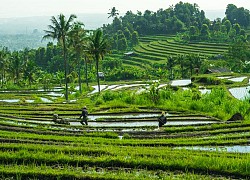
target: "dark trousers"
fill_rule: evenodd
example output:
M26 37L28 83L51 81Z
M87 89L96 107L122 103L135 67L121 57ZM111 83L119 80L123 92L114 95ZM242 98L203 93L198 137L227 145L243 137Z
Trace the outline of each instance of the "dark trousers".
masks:
M84 115L80 122L82 125L88 125L88 121L86 120L89 119L85 116Z

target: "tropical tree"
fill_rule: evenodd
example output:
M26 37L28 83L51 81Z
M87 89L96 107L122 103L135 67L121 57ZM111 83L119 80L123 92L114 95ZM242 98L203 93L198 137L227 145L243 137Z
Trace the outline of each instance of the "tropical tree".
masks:
M170 74L169 77L171 79L173 79L173 68L175 64L175 59L171 56L170 55L167 59L167 69L168 69Z
M34 61L28 60L25 64L24 69L24 73L23 78L28 81L29 85L30 87L31 85L31 84L34 80L34 75L36 71L37 68L36 67Z
M113 9L108 9L111 11L107 14L109 15L108 18L113 17L111 18L116 17L119 15L118 10L114 7L111 8Z
M208 40L210 38L210 34L208 25L207 24L203 24L201 28L201 32L200 33L201 39L206 40Z
M131 39L132 46L134 46L139 44L139 36L137 31L134 31L132 34L132 38L131 36L132 40Z
M177 57L177 61L180 66L181 73L181 77L184 78L185 74L184 69L187 63L186 61L186 57L183 55L178 55Z
M79 89L80 93L82 93L81 80L81 62L82 56L85 51L86 54L87 44L87 39L86 32L83 28L83 24L81 22L77 22L75 23L74 23L71 31L70 34L69 42L72 47L73 47L75 54L77 62L78 72L78 77Z
M103 59L105 54L108 52L109 46L107 38L103 36L103 33L101 29L97 29L90 38L89 47L89 53L94 56L93 57L96 63L96 74L98 86L98 91L100 94L100 86L98 70L99 70L99 61L101 57Z
M4 49L0 50L0 74L1 72L0 77L1 84L3 87L3 85L6 80L6 72L8 68L9 61L8 56L9 52L8 54L8 49L6 48L2 48Z
M10 60L10 69L9 69L11 74L13 75L13 79L15 84L19 84L20 77L22 72L22 60L20 56L20 53L17 51L16 51L12 53Z
M62 44L63 50L63 54L65 73L65 86L66 84L65 91L65 97L67 101L68 99L68 78L67 80L68 72L68 66L67 51L66 42L68 38L68 36L74 20L76 17L76 15L71 14L68 19L67 21L65 17L63 14L61 14L57 17L59 18L57 20L56 17L52 16L51 21L52 24L47 26L49 30L45 30L46 35L42 38L44 39L53 38L51 39L56 39L61 46Z
M226 22L225 20L223 24L226 26L227 33L228 35L230 31L232 27L232 26L231 22L228 20L226 20Z

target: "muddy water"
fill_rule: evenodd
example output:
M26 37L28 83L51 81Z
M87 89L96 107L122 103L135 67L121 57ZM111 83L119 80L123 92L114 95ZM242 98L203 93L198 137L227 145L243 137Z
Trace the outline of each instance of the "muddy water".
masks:
M62 93L54 92L50 92L46 95L58 97L63 97L65 95Z
M244 100L246 98L250 96L249 90L250 92L250 86L247 87L244 87L230 88L229 91L232 95L233 96L236 98L240 100Z
M52 101L46 98L42 97L41 96L41 100L45 103L52 103Z
M88 122L88 125L92 127L133 127L150 126L158 126L158 122L156 121L139 122L137 121L138 122L133 122L129 121L131 122ZM79 122L70 122L70 125L76 126L80 126L82 124Z
M154 126L158 126L158 121L132 121L128 122L89 122L88 125L94 127L139 127ZM209 124L216 123L216 121L170 121L165 124L165 126L170 125L192 125L205 124ZM70 122L70 124L74 126L78 126L81 125L80 122Z
M239 77L227 79L234 82L241 82L246 78L248 77L244 76L245 77Z
M15 103L19 102L19 99L4 99L0 100L0 102L6 102L11 103Z
M135 121L122 121L124 122L118 121L112 121L104 122L98 121L100 122L93 121L89 121L88 124L91 127L150 127L154 126L158 127L158 120L146 121L141 120L137 121L133 120ZM208 124L217 123L217 121L197 121L199 120L193 121L184 121L178 120L176 121L170 121L165 124L165 126L169 126L191 125ZM21 124L25 123L26 124L33 124L33 123L38 125L41 124L46 125L44 124L50 125L55 124L52 120L50 121L45 121L27 120L20 120L20 118L17 122L13 121L11 123L15 123ZM82 126L79 120L72 121L72 119L71 118L70 125L73 126ZM5 122L9 123L11 122L10 121L5 121ZM66 118L65 118L66 120L68 119Z
M189 79L184 79L182 80L174 80L171 82L171 86L186 86L190 84L191 84L191 80Z
M118 90L124 88L130 88L137 87L140 86L138 87L143 86L147 85L145 84L128 84L130 85L124 84L126 85L121 85L114 88L111 90Z
M90 115L88 116L89 120L96 121L96 120L101 118L102 119L121 119L138 118L145 118L156 117L156 118L160 116L160 113L132 113L130 114L115 114L99 115ZM166 116L169 116L169 114L166 114Z
M199 146L191 147L183 147L177 149L182 149L182 148L190 150L194 150L211 151L226 152L243 153L250 153L250 145L239 145L235 146L228 146L212 147L197 147Z
M231 76L220 76L222 77L218 77L216 78L223 79L228 79L233 77Z
M90 93L88 93L90 94L88 95L93 94L98 92L98 85L94 86L91 86L95 89ZM100 85L100 91L101 91L107 88L109 86L107 85Z

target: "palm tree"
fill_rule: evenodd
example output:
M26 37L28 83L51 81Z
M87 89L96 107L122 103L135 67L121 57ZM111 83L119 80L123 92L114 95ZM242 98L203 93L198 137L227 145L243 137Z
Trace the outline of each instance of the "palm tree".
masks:
M63 54L65 73L65 86L66 84L65 93L65 97L67 101L68 99L68 78L67 80L68 72L68 64L67 53L66 42L73 22L76 17L76 15L71 14L68 19L69 20L66 20L64 15L62 14L60 14L57 19L53 16L52 15L51 21L52 25L48 25L48 29L50 30L45 30L46 35L42 38L44 39L53 38L51 39L56 39L63 47Z
M198 71L201 65L201 59L198 53L198 55L193 54L189 54L187 57L189 61L189 65L190 75L191 77L193 74L193 72L194 68L198 69Z
M86 85L89 89L88 76L88 63L92 62L90 60L90 55L91 57L90 53L85 53L84 59L85 67L85 73Z
M19 80L22 72L22 61L20 55L18 51L16 51L12 53L10 64L10 69L9 69L11 73L13 76L14 84L19 84Z
M112 9L108 9L111 11L107 14L109 14L109 17L107 18L113 17L111 18L116 17L119 15L118 11L114 6Z
M173 79L173 68L175 64L175 59L171 56L170 55L167 59L167 69L169 70L170 74L169 78L172 79Z
M109 51L108 50L109 47L107 39L103 36L103 33L101 29L97 29L90 38L89 47L89 52L92 56L93 54L93 59L95 60L96 64L96 73L98 85L98 91L100 94L100 86L98 70L99 70L99 61L101 57L103 59L105 54Z
M70 44L73 48L74 49L77 62L78 72L78 77L79 89L80 93L82 93L81 80L81 59L84 52L86 53L87 45L87 40L86 31L82 28L83 24L81 22L77 22L75 23L74 23L71 31L70 32L70 37L69 42Z
M186 65L187 64L185 55L180 55L180 53L177 57L177 61L180 66L181 70L181 78L183 79L185 74L184 71L184 69Z
M0 71L1 75L0 73L1 80L0 78L1 84L1 86L3 86L7 79L6 78L6 72L8 68L9 61L8 56L9 54L8 49L4 47L4 49L3 47L1 51L0 49L0 70L1 72Z

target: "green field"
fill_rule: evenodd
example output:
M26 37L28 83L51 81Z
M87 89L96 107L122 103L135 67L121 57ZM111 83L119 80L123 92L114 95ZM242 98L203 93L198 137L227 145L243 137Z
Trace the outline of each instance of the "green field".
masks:
M124 92L117 92L113 94L109 92L104 93L98 99L98 96L86 97L70 103L63 103L64 99L59 98L50 103L43 103L36 100L32 104L22 101L11 103L1 102L0 115L0 165L1 179L100 179L197 179L246 179L250 177L250 153L234 152L228 152L224 148L238 146L243 148L249 147L250 129L249 121L227 123L214 117L186 111L172 111L165 108L150 104L138 105L128 103L121 99L119 103L118 97L127 99L128 89ZM117 117L119 116L143 113L161 114L162 109L170 114L167 118L168 124L161 128L157 128L157 116L147 117ZM1 92L1 98L20 98L27 99L33 97L43 96L48 92L34 91L26 92ZM89 120L89 126L83 126L77 123L83 104L88 104L90 116L100 116L98 120ZM189 93L179 91L175 98L172 94L175 104L170 104L174 109L187 99ZM55 112L61 117L70 121L71 125L56 124L52 123L52 116ZM112 123L138 123L155 121L154 125L141 126L112 126ZM197 147L206 147L215 151L192 150ZM185 121L187 125L173 125L178 121ZM95 126L96 123L105 123L107 125ZM102 104L100 98L106 98L106 102ZM230 100L234 104L239 101ZM207 125L208 120L214 122ZM116 115L110 118L104 116ZM228 102L223 100L226 107ZM188 122L195 122L191 126ZM204 123L195 124L200 121ZM138 96L138 100L143 97ZM179 100L174 99L179 96Z
M179 55L188 55L192 54L199 55L202 59L206 59L215 57L219 55L223 55L227 54L229 47L227 44L201 42L193 43L182 43L174 41L174 36L162 36L151 36L141 37L140 41L140 45L139 45L134 48L134 52L133 56L128 57L124 57L123 62L126 65L131 65L137 67L144 68L146 65L151 66L155 63L166 64L168 56L176 57Z

